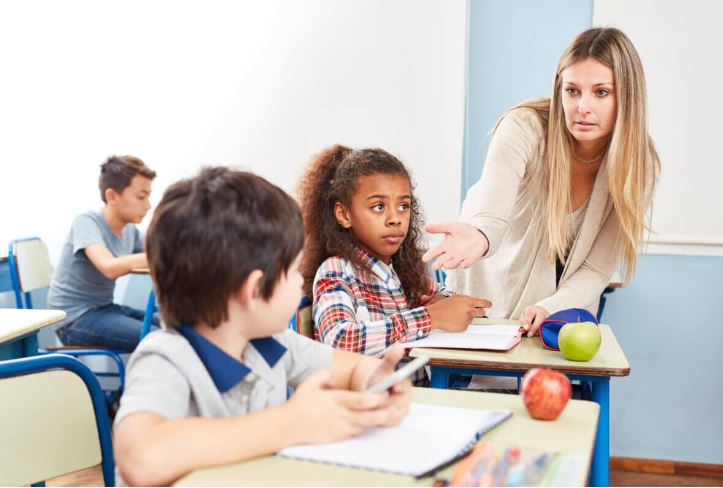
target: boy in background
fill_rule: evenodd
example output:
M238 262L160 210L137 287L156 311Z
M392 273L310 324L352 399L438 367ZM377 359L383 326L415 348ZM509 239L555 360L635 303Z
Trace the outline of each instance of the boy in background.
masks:
M142 235L135 225L141 222L150 207L149 199L152 181L157 175L138 158L131 156L110 156L102 166L98 185L104 206L101 210L84 212L75 218L62 249L60 260L51 283L48 298L49 308L66 310L67 317L57 330L58 336L66 346L97 345L132 351L138 342L145 312L113 303L116 279L127 274L134 268L147 267Z
M404 380L385 393L367 393L365 389L393 371L404 351L392 348L382 359L336 350L291 331L286 327L302 295L300 269L303 229L300 211L293 199L277 187L253 174L222 168L206 168L197 177L174 184L165 193L148 230L147 249L149 263L165 328L143 340L128 362L127 383L115 421L114 442L118 484L167 485L195 468L234 462L269 454L293 444L331 442L353 436L367 427L398 424L409 410L411 382ZM287 402L287 386L297 387Z

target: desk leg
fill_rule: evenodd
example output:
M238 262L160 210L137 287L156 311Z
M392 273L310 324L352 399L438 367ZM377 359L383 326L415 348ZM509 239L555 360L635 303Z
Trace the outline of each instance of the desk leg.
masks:
M30 357L38 355L38 347L37 332L26 337L22 341L22 351L23 357Z
M603 313L606 303L607 298L606 295L613 293L616 289L608 287L603 292L600 297L599 305L597 314L597 318L598 322L601 322Z
M432 366L430 367L431 373L431 377L430 382L432 388L445 389L449 388L449 369Z
M609 432L610 428L609 419L609 383L610 379L606 377L595 378L592 382L592 400L596 402L600 405L600 411L598 428L595 443L591 468L590 481L591 486L609 486Z

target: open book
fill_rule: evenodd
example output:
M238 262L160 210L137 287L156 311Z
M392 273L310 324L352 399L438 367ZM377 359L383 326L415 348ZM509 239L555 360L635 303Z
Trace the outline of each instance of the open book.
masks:
M499 324L485 325L471 324L465 332L449 332L433 329L427 337L402 344L407 348L443 348L468 349L508 350L520 342L523 329L518 325L503 325Z
M343 441L326 444L292 446L279 451L278 456L413 476L425 475L470 451L480 436L511 416L511 412L507 410L481 410L412 403L409 414L397 427L368 429L359 435Z

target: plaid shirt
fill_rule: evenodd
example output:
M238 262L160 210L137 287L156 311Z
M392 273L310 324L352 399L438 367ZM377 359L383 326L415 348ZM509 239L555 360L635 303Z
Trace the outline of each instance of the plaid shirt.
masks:
M427 307L421 306L410 310L399 279L392 267L361 250L357 250L364 267L355 266L348 258L332 257L324 261L317 271L313 286L313 314L316 339L339 349L379 356L392 344L424 337L430 333L431 319ZM435 282L429 278L429 295L447 292L443 289L439 290Z

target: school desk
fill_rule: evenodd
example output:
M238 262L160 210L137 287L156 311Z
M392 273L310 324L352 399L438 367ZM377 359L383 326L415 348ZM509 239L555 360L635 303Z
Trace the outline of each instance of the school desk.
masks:
M424 403L478 409L510 409L513 413L512 417L483 436L483 440L489 440L502 447L514 445L542 450L583 454L589 461L592 452L599 409L596 403L577 400L571 400L559 418L554 421L541 421L531 419L526 412L519 396L501 394L422 388L414 388L412 394L413 401ZM198 469L176 482L176 486L385 486L430 486L435 479L448 479L454 470L454 466L447 467L432 477L417 480L412 477L319 463L288 459L271 455L219 467ZM584 486L587 479L583 476L575 482L579 486Z
M420 348L411 350L410 357L425 355L430 356L431 384L432 388L448 388L450 374L506 376L520 377L529 369L537 367L549 368L567 374L570 379L588 381L592 384L592 399L600 405L600 416L593 457L590 482L594 486L607 486L609 479L609 389L610 377L627 376L630 371L630 366L610 327L601 323L600 328L602 339L600 348L595 356L588 362L578 362L566 360L560 352L543 349L539 336L529 338L524 336L519 344L508 351L488 351ZM499 322L493 319L477 319L474 323Z
M40 329L63 320L66 316L66 312L59 310L25 309L0 309L0 360L14 359L24 357L38 355L38 347L37 334Z

